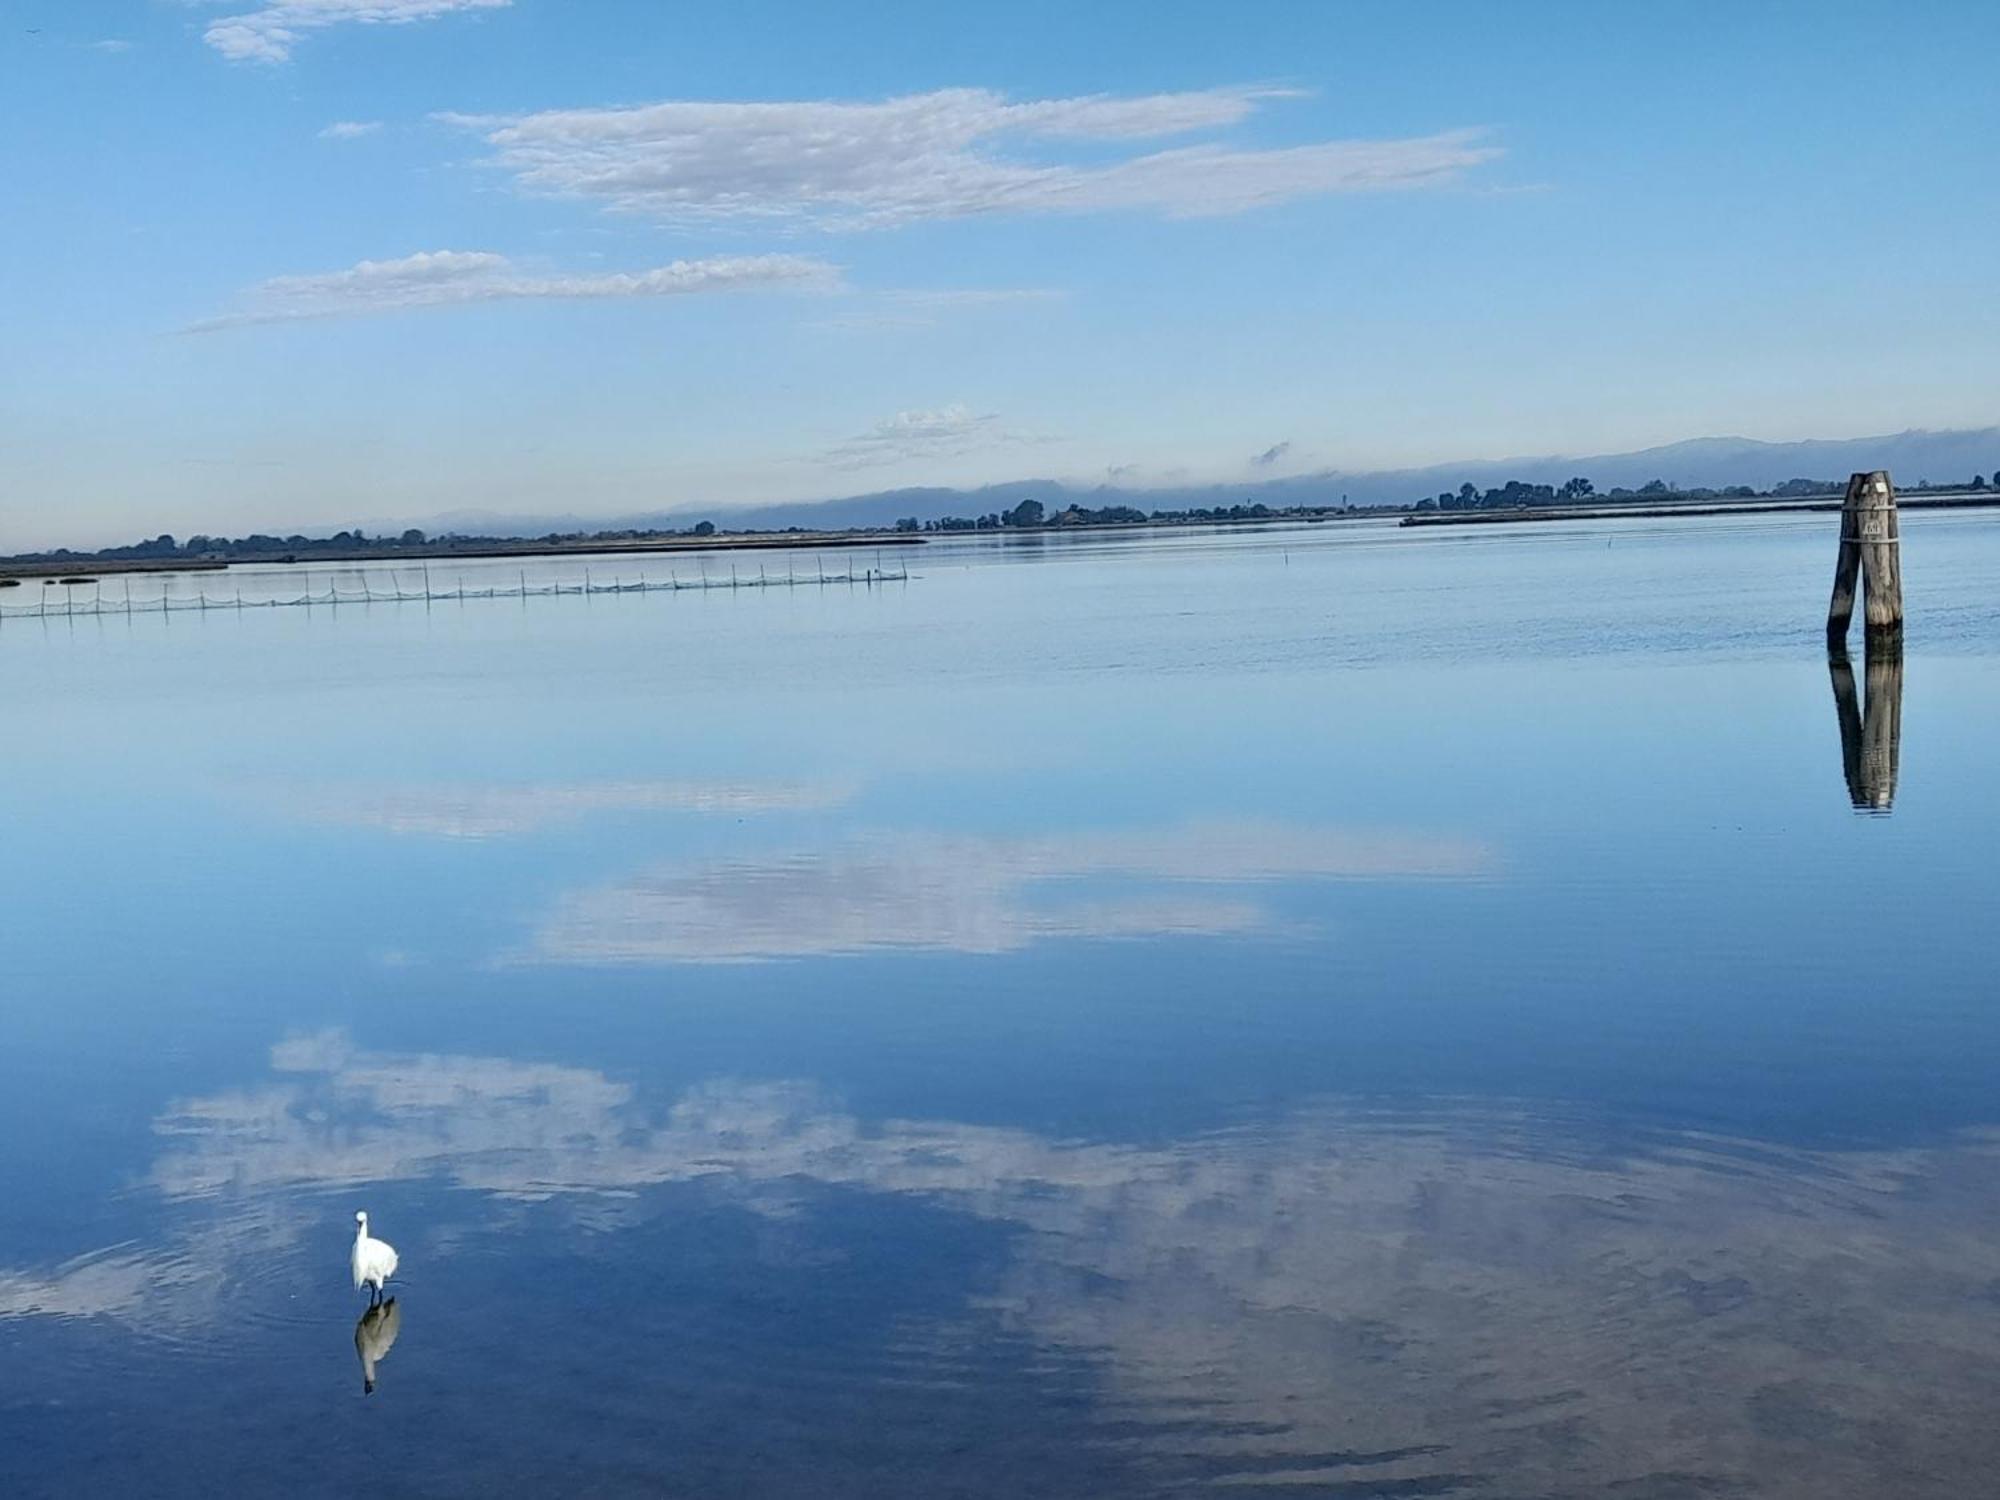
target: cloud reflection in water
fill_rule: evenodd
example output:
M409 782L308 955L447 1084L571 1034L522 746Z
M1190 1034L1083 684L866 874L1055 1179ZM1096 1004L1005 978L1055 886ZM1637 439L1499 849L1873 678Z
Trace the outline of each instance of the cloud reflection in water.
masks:
M1896 1492L1912 1476L1975 1478L1998 1455L1979 1414L2000 1388L2000 1141L1976 1134L1935 1149L1834 1153L1688 1135L1614 1148L1580 1119L1449 1101L1408 1115L1331 1103L1157 1146L1052 1139L1024 1129L943 1121L861 1121L809 1084L711 1081L659 1109L595 1070L490 1058L369 1053L330 1033L281 1045L267 1087L183 1103L164 1117L152 1187L188 1212L275 1203L292 1190L417 1178L566 1210L600 1233L668 1183L765 1214L808 1214L824 1190L903 1196L1017 1230L998 1285L967 1289L968 1306L1019 1336L1086 1355L1102 1367L1104 1415L1127 1435L1234 1476L1424 1484L1502 1474L1516 1492L1597 1495L1625 1483L1637 1494ZM156 1314L143 1300L146 1267L185 1264L186 1246L156 1263L127 1253L33 1277L0 1275L0 1312Z
M852 788L832 783L685 780L597 782L544 785L429 786L400 789L325 787L286 791L280 800L285 810L318 822L376 829L398 835L463 840L478 840L523 835L592 814L608 812L662 812L737 816L821 810L841 805L852 796Z
M1226 889L1290 880L1461 879L1489 874L1496 861L1489 848L1473 840L1394 832L1370 833L1251 822L1217 822L1164 831L1083 833L1010 839L918 834L863 836L832 848L753 855L685 867L671 866L568 894L557 902L519 961L594 964L717 962L849 954L885 947L1002 954L1049 938L1236 934L1270 927L1273 919L1262 906ZM1081 896L1073 887L1089 881L1168 888Z

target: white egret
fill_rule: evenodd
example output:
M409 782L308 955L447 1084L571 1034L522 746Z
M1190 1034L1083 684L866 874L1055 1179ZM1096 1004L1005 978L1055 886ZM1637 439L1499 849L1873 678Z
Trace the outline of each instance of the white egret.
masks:
M368 1284L372 1287L371 1300L379 1300L386 1280L395 1273L398 1262L397 1252L387 1242L370 1237L367 1212L361 1211L356 1214L357 1231L351 1257L353 1283L356 1289Z

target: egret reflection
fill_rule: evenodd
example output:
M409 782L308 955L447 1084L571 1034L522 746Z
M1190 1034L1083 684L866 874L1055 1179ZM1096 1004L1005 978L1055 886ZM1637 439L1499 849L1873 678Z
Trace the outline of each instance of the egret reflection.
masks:
M354 1333L354 1342L362 1370L364 1394L373 1394L376 1386L378 1364L388 1356L400 1332L401 1312L398 1301L394 1296L370 1305L357 1322Z

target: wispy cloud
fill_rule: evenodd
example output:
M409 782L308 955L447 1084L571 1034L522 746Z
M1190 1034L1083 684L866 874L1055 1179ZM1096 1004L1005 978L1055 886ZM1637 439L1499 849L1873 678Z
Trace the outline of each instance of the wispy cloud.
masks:
M980 413L958 402L934 410L904 410L814 456L810 461L842 469L862 469L918 460L949 458L998 446L1049 441L1044 437L1003 428L997 413Z
M321 139L334 140L350 140L378 133L383 127L382 121L337 121L326 126L318 134Z
M1091 96L1014 103L992 90L951 89L869 103L810 101L747 103L672 101L637 107L550 111L520 116L440 116L481 134L496 150L495 160L531 192L584 199L665 221L766 220L853 229L983 214L1075 213L1126 210L1180 217L1230 214L1307 196L1430 185L1447 180L1501 154L1470 129L1404 139L1330 141L1265 151L1196 143L1097 164L1024 159L1033 142L1089 141L1108 147L1236 125L1283 91L1250 87L1129 97Z
M1258 467L1269 467L1277 463L1289 453L1292 447L1291 440L1284 440L1273 445L1252 458L1250 463Z
M454 13L507 7L512 0L272 0L256 9L215 19L203 30L206 43L228 60L272 64L287 62L307 33L343 24L399 25L431 20Z
M134 45L131 41L120 38L108 38L91 42L86 44L89 49L108 54L118 54L131 51Z
M530 274L497 253L444 250L418 253L399 259L361 262L343 271L276 277L249 290L238 309L192 325L187 332L204 332L253 324L367 315L428 307L511 300L646 298L739 290L831 288L840 282L836 267L812 257L776 254L677 261L643 271L583 274Z

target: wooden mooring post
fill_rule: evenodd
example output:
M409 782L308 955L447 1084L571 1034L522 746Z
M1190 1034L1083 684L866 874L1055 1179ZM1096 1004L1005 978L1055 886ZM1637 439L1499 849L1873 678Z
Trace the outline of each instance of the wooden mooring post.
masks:
M1842 506L1839 549L1827 623L1828 647L1841 648L1848 636L1858 578L1864 592L1864 615L1867 640L1899 638L1903 622L1903 595L1900 568L1900 537L1895 495L1889 475L1883 470L1852 474Z
M1898 516L1894 488L1886 471L1870 471L1851 475L1842 507L1839 549L1827 623L1829 666L1840 724L1845 778L1854 808L1886 813L1893 805L1898 777L1903 676L1902 631L1904 616ZM1846 646L1858 584L1864 593L1865 698L1858 701Z

